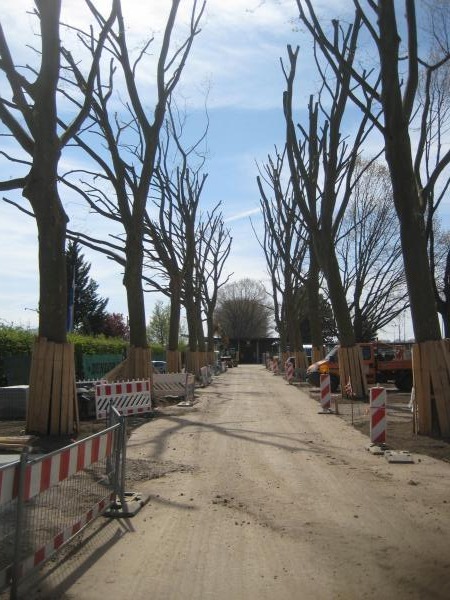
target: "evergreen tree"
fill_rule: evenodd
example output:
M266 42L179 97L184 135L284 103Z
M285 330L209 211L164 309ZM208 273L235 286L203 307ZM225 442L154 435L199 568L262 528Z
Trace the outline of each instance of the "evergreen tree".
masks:
M103 333L106 316L105 310L108 300L100 297L97 292L98 288L98 283L89 276L91 264L85 261L84 255L80 251L79 245L75 242L70 241L66 252L68 299L69 307L73 298L73 330L83 334L97 335Z

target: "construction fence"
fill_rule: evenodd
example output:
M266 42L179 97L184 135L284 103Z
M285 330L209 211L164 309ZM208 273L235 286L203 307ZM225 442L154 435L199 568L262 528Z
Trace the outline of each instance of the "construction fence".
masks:
M108 425L103 431L51 453L37 458L24 452L18 461L0 466L0 592L9 587L11 600L17 599L18 586L39 567L68 542L76 536L91 522L118 501L125 505L124 493L126 446L126 432L125 419L112 406L108 418Z

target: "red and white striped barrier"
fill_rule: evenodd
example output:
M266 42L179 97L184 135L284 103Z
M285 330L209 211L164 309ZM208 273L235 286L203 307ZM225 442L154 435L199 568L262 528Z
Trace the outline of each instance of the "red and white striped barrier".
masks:
M24 500L26 501L45 491L54 485L63 481L69 477L95 463L111 455L113 447L113 438L114 432L108 431L103 435L94 437L67 447L60 452L49 455L32 462L26 466L24 484ZM0 471L0 506L17 498L18 492L20 462L16 462L9 467Z
M114 448L114 439L115 431L108 430L102 434L98 434L84 441L78 442L59 451L35 460L25 466L23 500L27 501L78 472L112 455ZM111 492L110 496L104 499L87 512L85 516L69 527L58 533L53 540L38 550L21 564L20 571L20 577L44 561L69 539L101 512L110 505L115 496L115 492ZM18 495L21 463L15 462L0 470L0 506L17 499ZM0 589L6 587L11 579L11 565L0 572Z
M19 568L19 577L21 578L48 559L68 541L85 527L112 504L116 497L115 492L111 492L109 496L105 498L92 507L88 512L71 525L67 527L54 536L52 540L37 550L30 556L22 562Z
M386 389L382 387L374 387L370 389L370 439L373 444L383 444L386 440Z
M331 394L330 375L321 373L320 376L320 399L322 411L325 413L331 412Z
M119 413L126 416L134 414L150 412L151 407L150 380L143 380L141 381L135 381L97 385L95 393L96 414L96 418L99 419L106 417L111 401L113 405Z
M291 361L286 361L285 368L285 373L286 379L288 382L290 384L294 376L294 366Z

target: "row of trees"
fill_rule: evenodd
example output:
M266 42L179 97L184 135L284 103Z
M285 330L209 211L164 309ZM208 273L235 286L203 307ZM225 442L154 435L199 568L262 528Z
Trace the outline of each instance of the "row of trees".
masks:
M84 0L92 24L84 30L60 23L61 0L35 0L35 15L40 27L40 47L35 54L35 63L19 67L11 53L6 32L0 27L0 68L4 75L0 114L4 129L17 146L1 152L25 174L0 183L0 190L20 190L30 203L31 211L14 201L19 208L35 218L38 230L40 287L39 300L39 360L33 352L29 415L37 415L61 400L62 390L71 390L69 402L75 403L74 368L60 362L71 354L58 348L66 348L67 282L65 247L67 237L104 253L123 267L128 309L130 348L120 375L127 378L149 377L151 363L147 337L143 282L168 296L171 303L169 349L177 350L181 306L185 305L189 327L189 345L192 350L202 349L205 342L201 321L202 310L207 312L209 337L213 335L213 313L225 261L230 251L231 239L218 206L205 214L201 213L199 201L206 179L198 149L204 134L193 145L183 140L183 123L176 111L173 95L184 70L205 9L205 1L190 0L190 17L183 33L177 19L181 0L173 0L167 4L166 21L156 59L154 79L148 78L150 50L155 41L151 36L138 50L130 51L121 0L111 0L110 14L102 15L91 0ZM60 193L62 186L81 196L91 211L110 222L115 233L103 240L67 228L68 218ZM71 153L89 162L88 168L61 173L60 158L69 147ZM26 424L29 430L52 434L50 417ZM42 391L37 384L44 378L52 383ZM67 46L71 37L75 42L74 51ZM67 424L68 433L74 429L74 422Z
M342 382L350 378L358 396L366 393L365 378L356 347L357 340L370 336L409 304L417 347L414 357L414 375L425 399L422 432L428 433L432 423L445 434L450 434L450 362L441 339L437 308L442 314L448 332L448 288L437 284L436 212L448 188L450 153L444 144L448 124L448 76L450 68L449 8L445 3L434 1L429 12L422 11L421 18L429 17L428 45L418 43L426 38L419 29L415 0L405 0L403 10L392 0L354 0L353 19L344 24L336 19L324 25L310 0L297 0L300 20L313 41L315 61L321 84L318 93L309 100L306 120L297 123L294 114L299 48L288 47L282 66L286 84L283 99L287 144L261 167L258 182L266 224L264 245L272 278L275 298L282 289L281 322L286 326L285 338L292 333L297 291L305 287L309 300L313 345L321 346L320 322L314 310L319 298L319 271L323 276L335 317L343 356ZM372 148L381 137L380 151L369 156L365 149L370 139ZM433 369L422 358L425 353L433 352ZM388 232L388 243L378 243L384 229ZM387 169L378 163L384 152ZM419 48L425 47L425 55L420 55Z

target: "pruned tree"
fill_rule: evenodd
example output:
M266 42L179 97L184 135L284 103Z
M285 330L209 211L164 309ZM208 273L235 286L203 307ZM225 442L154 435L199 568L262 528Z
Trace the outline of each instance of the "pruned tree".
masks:
M87 72L83 74L84 84L84 99L77 106L68 125L62 125L58 111L61 59L60 20L61 0L35 0L35 13L40 25L40 50L35 53L37 64L23 67L16 66L7 39L7 34L12 37L15 32L4 32L0 23L0 69L5 76L0 103L0 118L4 127L17 144L18 152L2 153L25 171L24 175L0 182L0 190L22 190L22 194L29 202L37 225L39 246L39 337L34 348L31 368L29 400L27 415L27 431L45 434L73 433L78 427L73 347L66 344L67 295L65 246L68 217L61 201L58 188L58 168L62 150L73 139L87 117L91 103L93 89L105 40L116 18L117 2L113 0L111 13L97 29L92 29L91 63Z
M207 212L205 218L200 220L197 230L196 269L200 285L200 292L201 302L206 321L208 352L212 352L214 348L215 320L215 312L220 289L230 281L231 273L223 277L223 270L231 250L232 238L229 229L225 225L222 214L218 212L220 202L213 210Z
M150 373L150 350L147 342L143 282L145 220L150 188L154 174L160 134L169 101L181 77L195 38L200 31L199 27L206 3L192 0L190 24L185 40L180 44L172 41L180 0L172 0L169 8L156 65L156 96L152 110L148 108L148 89L139 89L138 67L143 68L142 61L147 55L154 38L147 41L135 57L128 46L126 28L120 2L118 6L117 28L109 32L107 48L111 55L109 70L106 75L98 73L89 125L76 140L78 145L94 162L96 170L66 173L65 182L81 193L90 208L100 215L123 226L124 236L115 236L114 241L97 239L85 235L78 238L83 242L103 252L123 265L130 327L130 346L127 359L120 370L115 370L115 376L130 378L148 377ZM117 66L125 82L126 98L122 100L125 90L120 90L119 97L123 110L119 115L116 108L115 80ZM75 59L67 55L76 87L83 88L85 82ZM92 43L90 34L80 31L78 35L81 43L90 51ZM107 150L107 154L90 140L99 138ZM103 23L103 16L92 7L93 12L98 22ZM74 179L83 176L82 187Z
M260 173L257 177L261 206L264 222L264 235L262 241L257 237L265 256L267 269L271 278L275 321L280 338L280 348L283 353L289 351L296 356L296 365L301 368L307 368L307 360L303 350L300 322L299 288L306 283L303 272L305 256L308 248L308 236L301 218L299 218L295 196L292 192L291 179L284 169L285 149L281 154L275 147L275 157L269 155L267 162L259 169Z
M450 363L447 346L442 343L427 249L426 227L424 214L431 197L450 163L450 151L442 153L428 173L424 167L422 150L427 129L422 127L414 150L411 131L415 119L427 123L430 104L427 100L418 107L419 73L421 67L425 76L442 68L450 59L449 47L442 46L442 54L436 59L427 60L419 55L419 38L415 0L405 0L402 13L394 0L354 0L355 12L354 27L362 23L379 59L378 66L364 70L365 58L355 59L357 52L351 57L344 54L332 41L322 27L310 0L297 0L301 20L313 37L337 78L341 80L351 79L350 97L384 137L386 159L392 183L393 199L399 223L403 258L410 302L412 322L416 341L413 365L417 400L420 404L418 415L418 431L425 434L433 432L446 436L450 435ZM340 31L339 21L332 21L335 35ZM405 42L401 50L400 27L404 34ZM381 91L376 90L381 79ZM369 51L364 47L365 57Z
M313 254L325 278L339 333L339 340L343 357L340 361L341 382L351 378L354 391L358 397L367 396L367 385L360 353L357 347L354 332L335 249L336 236L354 188L361 173L356 171L357 159L371 126L366 114L355 124L353 136L343 137L343 122L349 103L350 76L332 79L323 71L321 61L317 58L316 63L321 75L321 88L317 101L311 95L308 107L308 126L298 125L299 133L297 137L293 114L294 86L299 48L295 50L288 46L288 66L282 65L286 81L286 90L283 96L283 104L286 123L286 145L294 193L298 208L311 237ZM333 43L351 63L357 46L359 27L357 23L334 37Z
M384 165L373 163L364 173L356 186L351 200L342 222L337 246L337 250L342 272L342 276L357 342L366 342L375 339L379 331L389 324L405 311L409 305L396 216L393 204L389 173Z

